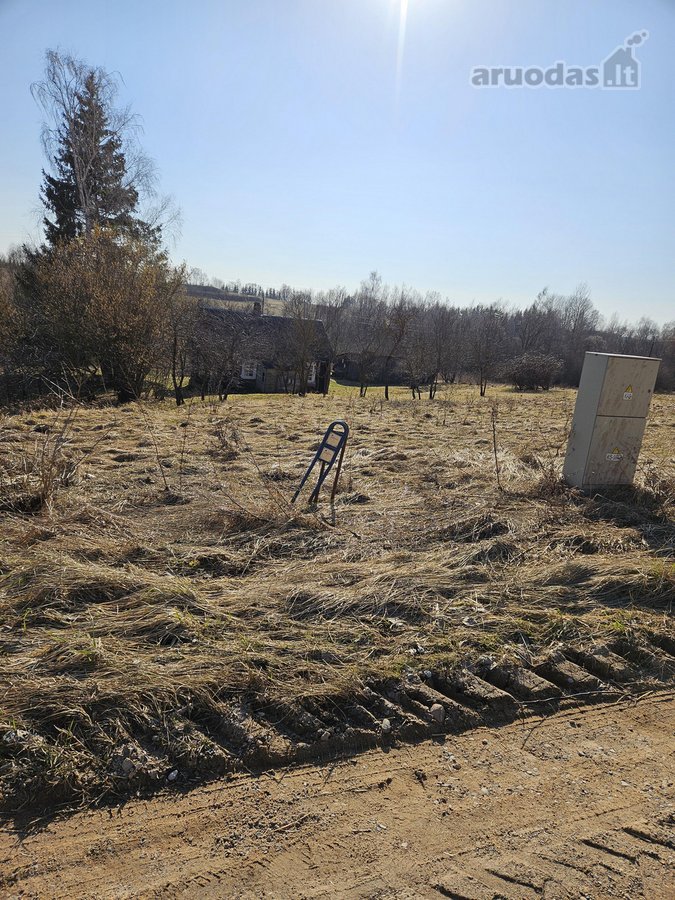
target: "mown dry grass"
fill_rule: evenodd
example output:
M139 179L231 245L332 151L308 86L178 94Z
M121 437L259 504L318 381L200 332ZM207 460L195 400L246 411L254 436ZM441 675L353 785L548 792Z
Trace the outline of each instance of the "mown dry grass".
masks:
M0 432L0 687L0 779L6 803L98 798L173 777L204 777L231 769L237 759L284 762L293 747L345 731L345 711L371 686L413 668L448 668L486 656L532 657L557 646L623 640L638 650L647 635L673 641L671 610L675 594L675 419L672 396L654 398L636 488L585 498L558 482L575 393L558 389L546 395L517 395L500 388L481 401L474 387L447 387L435 401L409 401L401 391L387 404L374 392L362 400L344 389L330 397L234 397L224 405L195 402L181 409L165 403L77 409L63 429L64 414L46 410L5 417ZM345 417L353 430L335 510L289 505L290 498L327 423ZM500 491L496 483L490 418L496 403ZM49 454L48 485L38 462Z

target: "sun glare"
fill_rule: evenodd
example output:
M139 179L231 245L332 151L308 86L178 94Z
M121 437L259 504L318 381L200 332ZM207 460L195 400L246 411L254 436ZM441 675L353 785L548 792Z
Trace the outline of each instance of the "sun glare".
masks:
M399 16L398 39L397 50L396 73L396 95L397 103L400 94L405 38L408 9L408 0L399 0Z

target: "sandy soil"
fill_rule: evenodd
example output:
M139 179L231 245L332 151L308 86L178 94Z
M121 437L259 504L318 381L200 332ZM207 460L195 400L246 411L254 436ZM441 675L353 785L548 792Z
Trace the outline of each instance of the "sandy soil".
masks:
M350 760L216 782L185 794L175 791L149 801L133 800L122 807L84 812L22 831L5 829L0 836L0 891L4 897L175 897L504 898L675 898L675 798L673 760L674 694L652 693L638 700L568 710L543 719L532 718L497 729L477 729L462 735L386 751L372 750Z

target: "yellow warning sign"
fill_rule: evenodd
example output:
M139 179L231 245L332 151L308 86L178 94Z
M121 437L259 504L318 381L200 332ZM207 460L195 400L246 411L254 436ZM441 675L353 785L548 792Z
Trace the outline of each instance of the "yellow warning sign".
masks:
M617 462L623 460L623 455L619 448L615 447L611 452L606 454L606 460L612 462Z
M628 385L625 389L625 390L623 394L623 399L626 400L632 400L633 394L633 390L632 385Z

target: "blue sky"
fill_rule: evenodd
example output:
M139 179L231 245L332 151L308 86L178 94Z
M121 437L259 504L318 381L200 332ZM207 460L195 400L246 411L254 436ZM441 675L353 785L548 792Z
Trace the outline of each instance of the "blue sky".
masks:
M437 291L458 303L503 301L518 305L529 303L543 286L566 293L585 280L601 313L635 320L645 314L661 322L675 318L675 133L674 0L443 0L408 0L405 37L400 54L401 0L114 0L0 0L0 101L3 115L0 148L0 249L39 235L40 115L28 88L42 74L45 49L59 47L123 75L122 96L144 120L143 146L158 164L163 191L173 194L183 213L182 234L171 253L219 278L303 287L355 286L375 268L386 281ZM647 28L650 38L635 51L643 69L639 91L522 89L476 90L469 82L473 66L597 65L630 35Z

